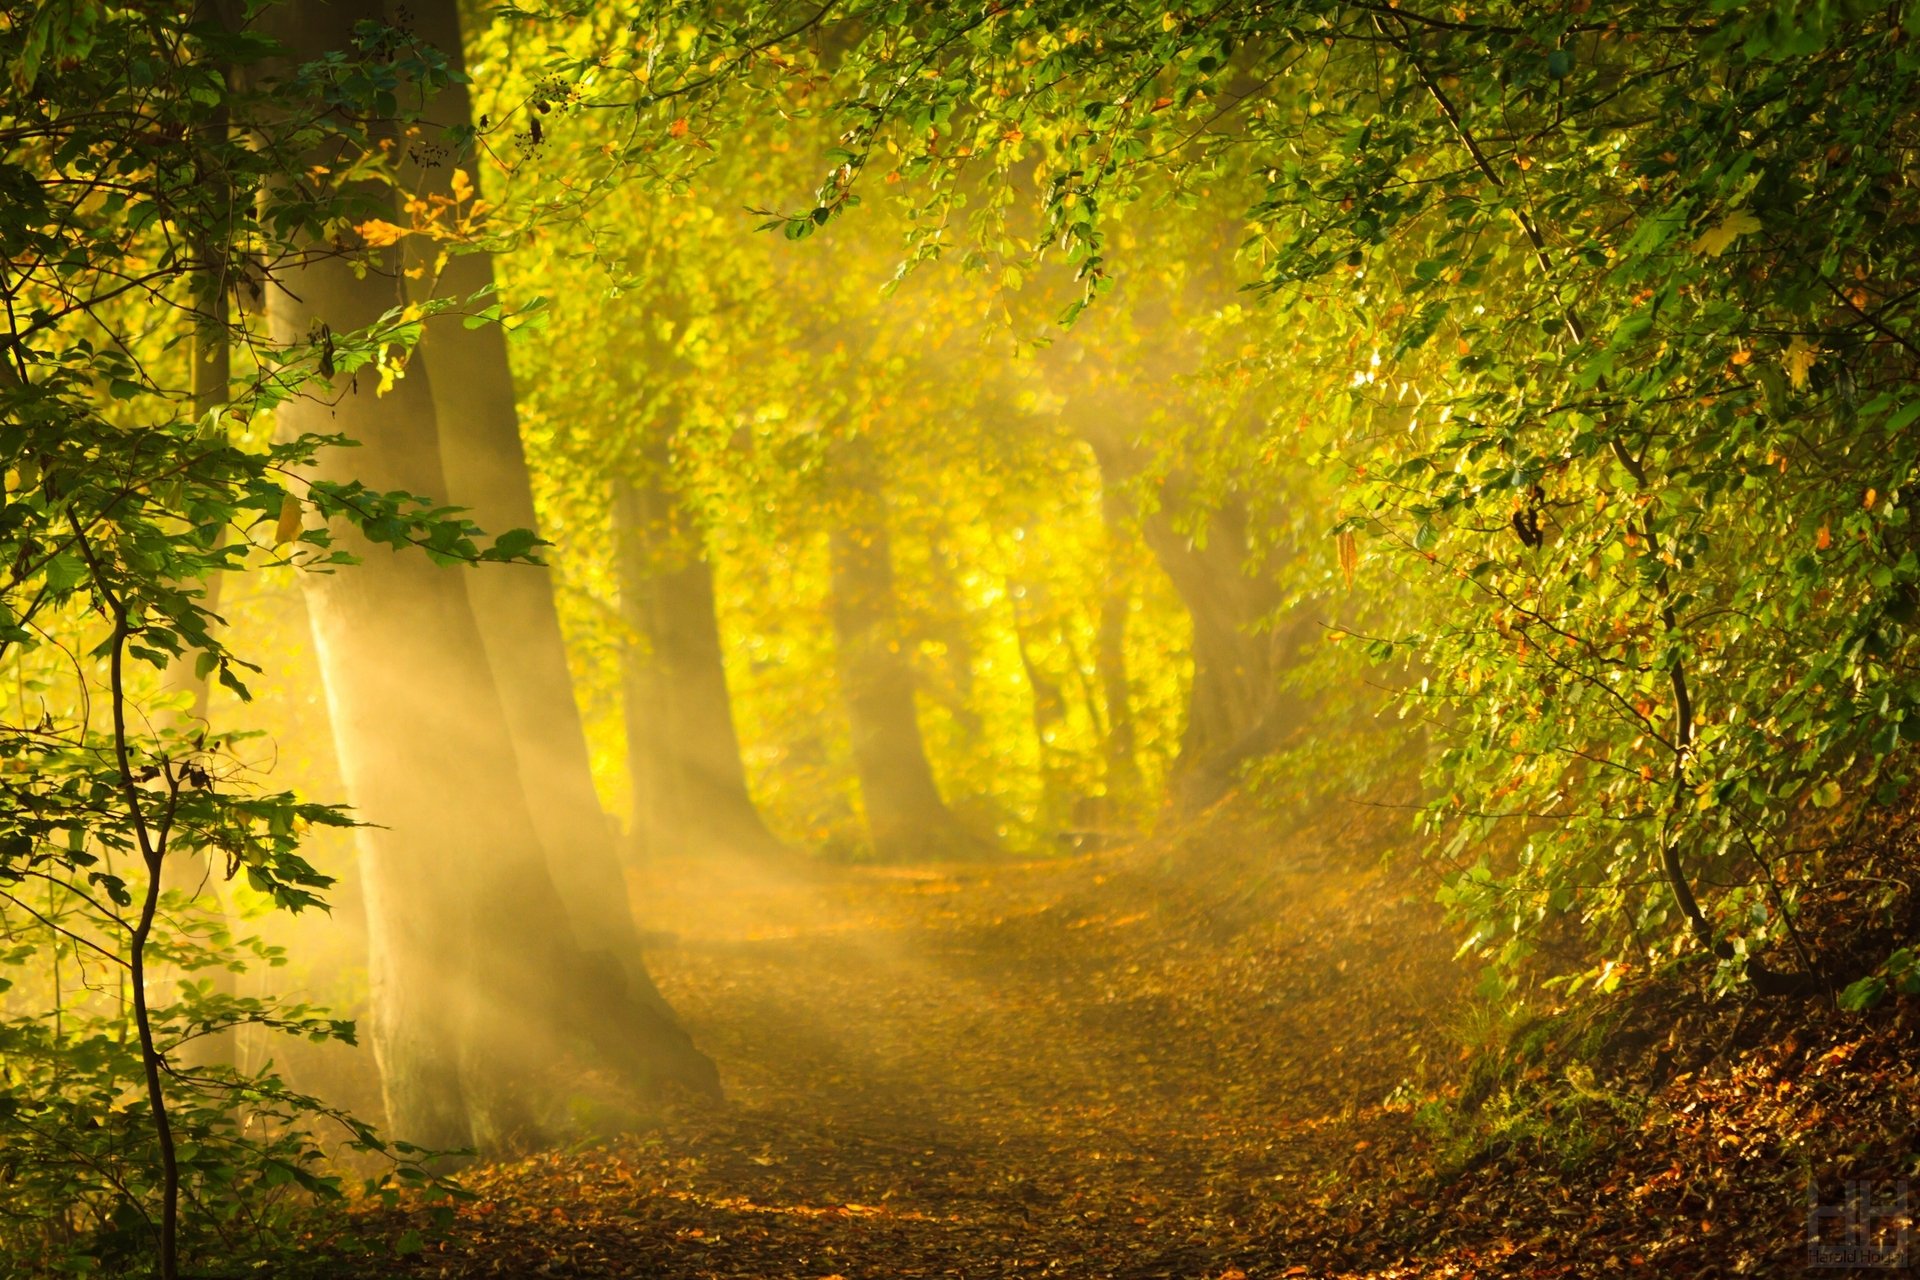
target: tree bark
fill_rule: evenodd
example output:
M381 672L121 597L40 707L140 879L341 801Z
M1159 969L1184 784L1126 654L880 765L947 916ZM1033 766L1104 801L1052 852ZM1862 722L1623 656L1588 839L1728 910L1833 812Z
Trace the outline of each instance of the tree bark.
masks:
M1067 794L1067 781L1060 766L1060 751L1054 741L1067 716L1067 701L1061 686L1035 660L1030 635L1032 613L1046 614L1045 587L1018 583L1008 578L1004 585L1012 616L1015 645L1030 692L1030 723L1041 773L1042 793L1039 811L1042 828L1057 829L1070 822L1075 826L1086 826L1083 798Z
M1255 567L1245 500L1233 495L1206 516L1203 537L1182 532L1175 519L1192 501L1184 478L1176 473L1162 482L1154 505L1138 515L1143 538L1188 611L1191 622L1193 674L1176 772L1182 800L1190 804L1208 803L1229 788L1238 765L1279 745L1297 710L1281 694L1279 679L1299 645L1300 625L1271 625L1284 599L1276 579ZM1082 431L1095 453L1107 491L1120 495L1144 466L1136 451L1111 428L1096 426Z
M585 947L615 957L635 984L650 988L610 827L599 804L554 599L550 569L520 566L489 568L470 577L467 588L496 681L527 794L537 801L541 834L555 878ZM496 324L468 330L458 315L430 320L420 347L436 368L434 406L446 438L444 457L448 498L471 509L478 524L491 531L539 529L519 429L514 387L504 333ZM462 299L494 284L490 254L471 252L452 257L438 277L410 281L410 292ZM448 0L423 0L410 7L415 34L444 53L454 70L465 69L457 5ZM471 125L471 102L464 85L445 86L435 97L428 116L443 129ZM418 192L447 193L454 168L472 159L454 156L430 167L410 163L402 172Z
M588 965L617 968L625 996L643 1006L643 1025L622 1030L654 1042L641 1046L648 1076L674 1079L707 1093L718 1088L712 1062L696 1052L654 984L647 966L613 827L600 805L554 597L551 571L544 567L489 566L467 578L466 588L507 725L521 783L531 802L547 866ZM539 528L519 425L505 333L497 324L468 329L457 314L429 320L420 351L434 364L433 407L445 434L445 493L490 531ZM407 7L415 34L444 53L454 71L465 69L459 10L454 0L418 0ZM490 254L471 251L452 257L440 275L409 282L411 291L463 299L495 284ZM464 162L477 192L481 177L472 158L454 155L431 165L420 161L438 142L429 138L402 169L419 192L450 193L452 172ZM464 84L452 84L437 93L427 113L432 124L455 132L472 126L471 100ZM608 1017L609 1010L585 1008L588 1020Z
M935 681L922 680L918 692L932 699L951 719L968 750L977 747L984 732L983 716L973 707L976 684L974 668L976 656L971 617L963 585L957 541L950 530L942 529L929 540L928 563L934 578L929 585L935 602L930 616L924 620L928 638L944 646L945 658L939 665L940 678Z
M365 563L303 579L343 776L356 809L374 826L359 833L370 942L372 1041L381 1071L389 1126L400 1138L436 1148L507 1145L532 1122L521 1093L532 1065L525 1048L548 1033L538 1009L559 999L537 976L552 966L497 964L522 918L565 927L527 864L539 851L462 576L342 531L339 541ZM283 432L345 432L366 447L323 456L313 476L427 494L444 493L424 360L419 359L385 397L343 384L336 405L300 400L278 411ZM277 282L268 310L274 341L298 344L321 319L341 333L363 327L400 300L391 275L372 273L358 280L347 263L333 259L310 265ZM515 1030L498 1012L515 1005L530 1025ZM526 917L510 910L515 889L527 891Z
M1138 755L1138 738L1126 650L1126 641L1134 591L1129 576L1120 570L1119 548L1124 528L1124 499L1110 486L1103 486L1102 509L1109 546L1110 584L1100 601L1095 661L1105 712L1106 747L1104 765L1105 817L1109 820L1140 799L1142 781Z
M621 1066L659 1067L663 1056L641 1041L660 1016L624 998L619 975L581 952L547 866L488 654L468 596L469 575L437 568L420 553L372 545L352 529L340 529L337 542L363 563L302 579L344 778L353 804L369 825L359 833L370 945L373 1047L380 1066L390 1128L401 1138L437 1148L519 1149L543 1136L534 1082L578 1028ZM326 452L312 467L314 479L359 480L373 488L439 496L448 492L426 352L418 352L387 394L337 378L332 402L304 397L278 410L282 433L344 433L364 447ZM298 348L323 323L339 334L361 329L401 302L397 255L385 254L360 269L341 256L319 254L274 279L267 313L272 340L283 348ZM275 32L297 60L348 47L355 23L380 17L376 6L351 2L301 5L275 14ZM581 1017L589 1006L617 1017Z
M781 849L751 798L726 678L711 565L705 555L702 535L664 472L667 460L657 452L647 460L647 479L616 481L615 507L622 614L645 644L630 643L623 655L623 690L636 832L646 852L717 850L763 857Z
M1255 630L1280 604L1280 592L1273 579L1249 573L1250 550L1244 501L1234 498L1208 514L1203 541L1178 530L1173 515L1185 503L1184 487L1176 480L1162 485L1159 505L1142 520L1143 536L1188 609L1192 621L1194 674L1181 750L1183 759L1202 760L1232 746L1264 719L1273 706L1277 669L1272 638Z
M188 348L190 355L189 391L195 422L202 422L229 403L231 388L231 321L225 256L232 237L226 214L233 193L225 183L208 183L213 228L193 234L194 251L203 264L192 281L193 336ZM201 651L190 648L170 660L161 674L160 693L177 704L163 723L185 735L202 738L207 734L210 685L197 666ZM227 896L221 892L222 878L214 860L201 851L190 856L176 855L167 862L164 886L201 899L209 913L225 921L230 918ZM185 1064L242 1067L240 1037L235 1027L192 1041L180 1057ZM235 974L221 964L205 972L214 994L233 997L239 989ZM224 575L216 572L199 584L202 608L211 613L218 609ZM203 136L216 144L225 143L230 122L224 105L203 125ZM201 20L220 21L222 16L215 5L202 5Z
M830 533L832 620L836 638L840 689L850 725L853 753L874 856L891 860L982 851L984 843L967 834L938 793L915 709L915 678L902 635L894 597L894 569L884 501L865 446L855 440L839 447L834 465L846 502L846 521Z

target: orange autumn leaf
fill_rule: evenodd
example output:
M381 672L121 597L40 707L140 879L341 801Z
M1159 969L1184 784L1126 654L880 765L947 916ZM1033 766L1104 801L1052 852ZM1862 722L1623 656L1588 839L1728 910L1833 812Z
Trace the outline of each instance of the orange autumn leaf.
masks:
M391 246L409 234L408 230L390 222L379 219L371 219L356 226L356 231L368 247L378 248Z

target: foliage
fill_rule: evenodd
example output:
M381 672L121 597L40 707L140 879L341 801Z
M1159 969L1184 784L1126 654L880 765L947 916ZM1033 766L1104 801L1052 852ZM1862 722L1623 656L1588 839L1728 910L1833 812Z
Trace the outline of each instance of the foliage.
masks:
M362 26L356 47L302 68L284 66L255 26L235 30L189 9L61 0L0 10L0 54L12 86L0 123L0 405L5 492L0 517L0 650L9 676L0 709L0 1077L0 1267L82 1272L153 1264L171 1277L180 1247L238 1258L275 1242L290 1191L336 1196L340 1179L320 1165L315 1122L339 1123L350 1147L388 1153L418 1177L416 1151L387 1147L367 1126L287 1086L269 1064L244 1071L210 1053L243 1026L316 1039L352 1039L352 1024L305 1005L236 994L225 975L282 961L278 949L234 935L216 890L238 876L262 903L287 913L321 905L330 880L300 855L309 829L351 825L345 811L269 787L244 752L247 733L211 734L187 712L188 690L212 681L243 701L256 665L230 645L211 600L219 578L277 562L323 572L345 560L331 548L330 521L449 563L525 557L527 534L484 543L472 523L426 497L303 479L302 469L339 438L273 436L272 409L297 395L373 394L400 372L423 315L393 312L365 333L314 332L288 348L271 345L244 313L287 264L351 250L385 160L365 122L396 113L402 86L431 86L444 61L384 28ZM299 161L323 143L334 148L332 169Z
M1482 7L1469 14L1331 1L1215 8L984 2L949 6L635 4L613 39L557 57L549 69L589 86L593 105L629 112L636 151L700 119L703 137L788 85L805 84L835 133L813 198L768 225L805 240L879 190L902 191L909 262L947 257L995 282L1070 286L1069 322L1135 263L1115 247L1129 205L1176 218L1219 199L1245 220L1241 268L1274 319L1242 330L1257 348L1309 322L1320 378L1347 382L1347 410L1321 398L1268 404L1267 439L1305 410L1325 464L1345 471L1335 538L1353 538L1360 582L1395 571L1411 585L1374 652L1417 663L1409 705L1446 740L1433 770L1436 864L1499 993L1539 951L1573 985L1698 946L1718 956L1721 985L1818 966L1796 941L1795 916L1828 848L1907 787L1915 554L1907 529L1914 447L1913 214L1903 175L1912 143L1913 14L1858 5Z
M817 849L857 852L863 841L829 634L827 540L858 495L835 454L857 440L884 495L897 568L897 606L923 694L921 725L943 787L974 824L1016 847L1042 846L1076 823L1076 798L1104 791L1106 700L1090 671L1103 595L1124 581L1132 608L1127 637L1143 784L1119 799L1136 810L1156 794L1179 739L1180 670L1161 656L1182 646L1183 617L1128 530L1109 532L1101 515L1097 469L1038 368L1004 335L984 329L994 309L1020 299L981 280L897 279L887 238L826 232L802 245L748 233L740 207L775 199L807 173L819 86L803 77L780 87L777 109L736 137L706 137L703 121L672 127L658 145L613 151L623 132L579 112L548 114L537 150L495 153L493 221L505 293L551 295L551 325L515 351L529 452L545 520L567 534L554 555L581 693L610 775L623 761L621 669L645 643L620 616L615 508L620 488L664 484L686 509L688 527L676 545L652 551L662 570L697 554L713 562L731 691L758 800L782 835ZM544 78L515 66L510 26L481 42L482 86L499 115ZM890 208L871 211L897 230L907 215ZM625 786L609 775L604 790L624 800Z
M7 1118L62 1135L103 1108L116 1117L32 1189L77 1224L34 1248L128 1250L172 1168L261 1188L305 1160L297 1124L247 1158L228 1142L233 1096L285 1118L310 1106L272 1078L172 1073L184 1045L240 1022L341 1035L314 1011L239 1000L186 975L238 964L204 896L166 881L239 876L285 911L317 904L328 882L298 851L303 830L348 819L263 781L180 710L195 679L246 698L250 658L229 648L206 584L267 565L327 570L333 520L447 562L524 558L530 532L492 541L435 497L302 480L325 437L275 438L271 410L294 396L379 395L436 309L504 320L495 298L445 299L276 346L244 312L289 268L336 253L380 270L384 252L501 250L509 295L552 294L554 329L520 363L543 515L567 540L564 607L603 763L618 761L617 690L638 638L617 609L616 491L670 488L686 520L657 562L709 557L753 776L783 833L829 848L856 844L846 729L832 694L828 534L877 509L895 545L897 612L940 777L1016 847L1082 824L1077 798L1106 794L1137 814L1175 772L1181 698L1195 667L1183 603L1151 573L1146 535L1196 552L1244 522L1244 560L1222 579L1272 586L1266 633L1339 636L1293 664L1296 729L1245 783L1298 801L1387 784L1427 745L1424 852L1494 1001L1550 1001L1704 954L1716 988L1839 989L1848 1009L1911 990L1909 949L1849 986L1820 972L1801 915L1836 892L1884 908L1906 889L1837 882L1833 856L1909 792L1920 554L1909 512L1917 464L1914 12L1848 3L1419 6L1331 0L1206 8L1099 0L517 3L474 42L487 112L446 140L486 171L491 207L461 169L444 196L394 202L397 153L441 145L404 126L450 74L444 53L370 22L349 49L291 68L260 33L178 10L55 0L0 10L0 51L15 94L0 122L0 409L6 416L0 645L14 675L0 737L0 880L9 939ZM1363 736L1372 679L1394 684L1402 720ZM188 985L160 1004L158 969ZM186 1092L170 1136L161 1102Z

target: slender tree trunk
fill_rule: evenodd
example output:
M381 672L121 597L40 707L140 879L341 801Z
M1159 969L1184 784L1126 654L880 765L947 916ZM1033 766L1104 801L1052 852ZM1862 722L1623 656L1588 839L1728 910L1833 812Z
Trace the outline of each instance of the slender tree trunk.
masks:
M191 346L190 392L195 420L201 420L228 403L231 388L230 321L224 266L212 261L196 279L194 294L195 331ZM182 714L184 723L204 722L208 707L209 682L197 669L198 652L189 651L169 662L162 675L162 692L187 699ZM217 610L222 576L215 574L204 583L202 605L209 612ZM203 243L199 253L210 258L216 253L210 243ZM226 127L223 111L217 126L224 135Z
M760 856L780 849L750 796L725 673L711 565L705 555L700 533L668 481L660 477L666 460L650 458L648 480L617 482L615 503L623 615L645 643L630 643L623 657L623 687L636 827L648 851L717 849Z
M1100 601L1095 660L1105 712L1105 744L1104 779L1108 816L1139 800L1142 784L1138 755L1138 739L1126 650L1127 633L1134 594L1129 576L1121 571L1119 548L1123 532L1123 499L1110 487L1103 489L1102 507L1109 544L1110 584Z
M975 690L975 649L970 613L960 575L960 558L951 532L943 531L930 540L928 559L934 577L932 585L936 600L928 636L943 645L946 654L940 666L945 678L936 684L921 683L920 692L949 714L962 739L969 747L977 746L985 729L981 715L973 706Z
M652 634L653 568L645 529L647 518L639 486L624 479L614 480L612 510L616 551L620 617L627 633L621 648L620 666L631 819L629 835L633 857L644 858L666 851L679 825L680 788L666 710L671 695L655 652Z
M192 299L194 330L189 348L191 364L189 384L194 420L202 422L229 402L231 390L231 325L226 258L231 236L229 223L232 192L225 182L214 182L203 160L202 177L208 179L212 226L193 234L194 250L202 265L194 277ZM161 693L181 704L172 716L172 726L185 734L203 735L208 727L210 683L198 666L200 651L190 649L169 661L161 676ZM204 898L209 910L225 917L227 905L215 861L203 851L191 856L176 855L165 864L166 887ZM184 1063L242 1066L238 1030L231 1028L190 1043L181 1056ZM224 105L202 126L202 136L217 146L226 143L229 121ZM235 975L223 965L210 969L207 979L218 996L234 996L238 989ZM217 612L224 574L215 573L200 584L202 608ZM204 22L223 19L216 5L202 4L199 15Z
M856 442L843 447L836 468L849 501L847 522L830 533L832 620L836 638L840 688L851 728L853 754L874 854L888 860L976 851L984 846L965 832L938 793L917 717L914 675L901 632L894 597L894 571L885 505L863 447Z
M1043 589L1007 580L1004 585L1012 614L1015 644L1030 691L1030 721L1042 777L1041 822L1043 829L1058 829L1064 824L1083 825L1084 811L1076 812L1075 798L1065 794L1058 750L1054 741L1066 719L1067 701L1061 686L1035 661L1030 638L1031 603L1039 603L1039 612L1045 613Z

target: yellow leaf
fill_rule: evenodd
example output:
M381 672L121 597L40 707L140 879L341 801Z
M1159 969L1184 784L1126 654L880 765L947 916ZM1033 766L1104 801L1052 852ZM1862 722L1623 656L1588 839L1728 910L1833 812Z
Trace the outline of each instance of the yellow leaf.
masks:
M1807 384L1810 371L1820 351L1819 347L1808 344L1802 336L1795 336L1784 354L1784 364L1793 388L1803 389Z
M300 533L302 526L302 504L296 496L289 494L284 496L275 530L274 539L275 545L282 545L295 539Z
M410 233L406 229L381 219L372 219L357 225L355 229L368 247L379 248L393 245Z
M1170 12L1163 13L1162 24L1163 31L1171 31L1178 25L1179 19L1174 13Z
M1352 531L1343 531L1337 537L1336 541L1339 566L1348 588L1352 587L1358 561L1357 546Z
M1702 234L1693 244L1692 248L1695 253L1710 257L1718 257L1741 235L1760 230L1762 225L1757 218L1743 210L1735 210L1722 219L1720 223Z
M450 188L454 199L458 202L464 202L472 198L475 190L470 176L465 170L456 168L451 175Z
M383 397L391 391L397 379L404 371L404 362L399 359L388 359L383 357L378 364L378 384L375 391L376 398Z

